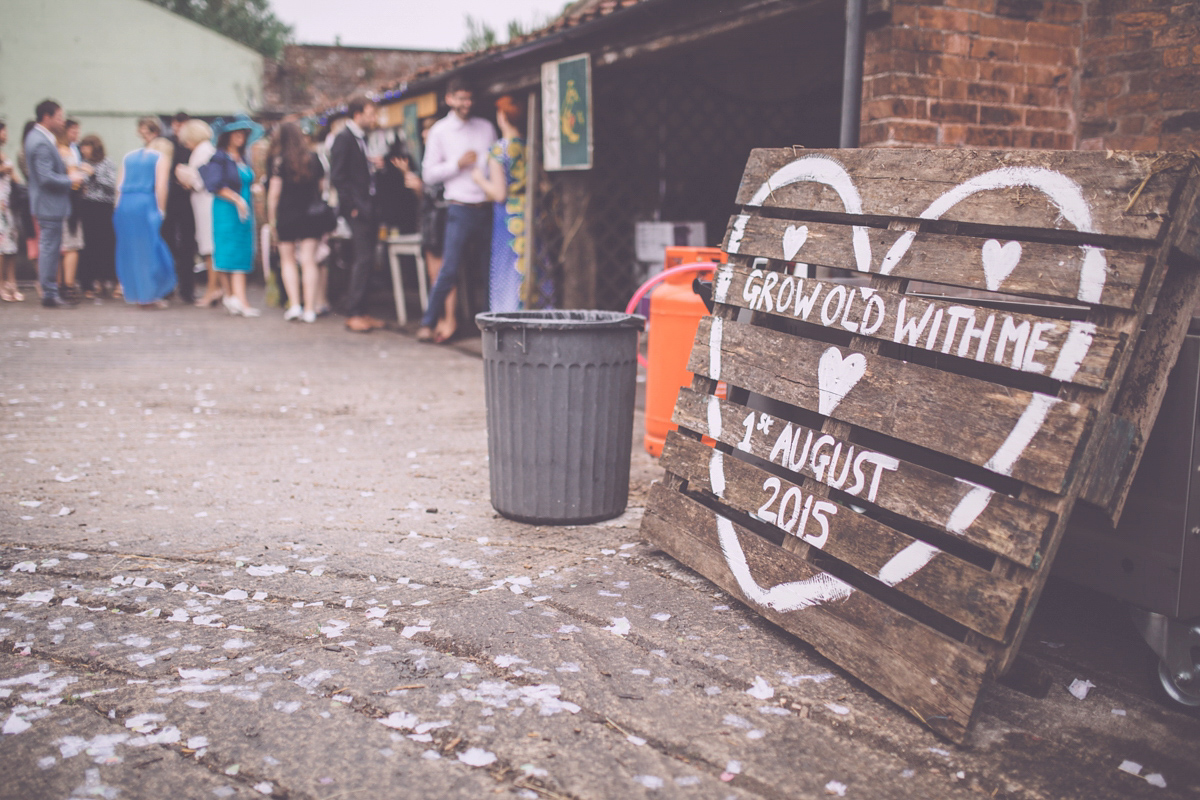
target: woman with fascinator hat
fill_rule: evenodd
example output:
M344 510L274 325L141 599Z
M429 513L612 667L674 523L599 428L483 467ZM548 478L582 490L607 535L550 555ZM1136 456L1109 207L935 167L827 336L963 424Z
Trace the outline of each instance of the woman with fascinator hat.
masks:
M254 173L248 162L247 153L250 145L262 136L263 128L245 115L240 114L230 120L218 119L212 124L214 140L217 150L209 162L200 169L206 187L213 195L213 267L220 275L224 290L223 304L229 314L256 318L262 312L251 307L246 295L247 276L254 268L255 229L252 193Z

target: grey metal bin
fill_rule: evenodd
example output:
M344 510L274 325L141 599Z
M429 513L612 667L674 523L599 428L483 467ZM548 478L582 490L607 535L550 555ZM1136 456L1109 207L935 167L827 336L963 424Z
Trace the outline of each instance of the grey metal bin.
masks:
M582 311L526 311L478 314L475 320L482 332L487 412L491 503L501 515L521 522L545 524L585 524L615 517L624 512L628 497L636 375L637 337L644 324L643 317L615 312L586 310Z

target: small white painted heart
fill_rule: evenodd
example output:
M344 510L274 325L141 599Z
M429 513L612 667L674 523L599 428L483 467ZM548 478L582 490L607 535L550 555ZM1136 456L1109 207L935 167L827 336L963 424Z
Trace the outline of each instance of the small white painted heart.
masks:
M818 369L819 399L819 414L830 416L846 395L859 381L863 376L867 365L865 356L860 353L853 353L845 358L836 347L830 347L821 356Z
M1010 275L1020 260L1022 253L1021 243L1012 240L1002 246L997 239L990 239L985 242L982 248L982 260L986 284L989 290L996 291Z
M793 261L796 254L806 242L809 232L807 226L789 226L785 231L782 239L784 258L785 261Z

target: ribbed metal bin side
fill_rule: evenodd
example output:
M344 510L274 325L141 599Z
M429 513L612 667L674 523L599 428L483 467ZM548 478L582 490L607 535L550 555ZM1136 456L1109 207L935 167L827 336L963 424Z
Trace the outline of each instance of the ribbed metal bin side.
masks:
M519 521L542 524L580 524L612 518L624 512L628 496L634 401L636 389L636 342L642 319L631 315L595 312L521 312L479 315L476 319L482 330L488 427L490 485L492 504L500 514Z

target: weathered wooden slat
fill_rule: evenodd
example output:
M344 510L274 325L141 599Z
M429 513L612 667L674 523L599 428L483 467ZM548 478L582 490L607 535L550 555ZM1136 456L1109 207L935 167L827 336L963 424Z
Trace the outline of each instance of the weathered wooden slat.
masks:
M949 354L1095 388L1106 388L1122 338L1110 331L1099 328L1094 324L970 306L948 300L921 298L885 291L768 271L725 266L719 273L716 288L719 300L734 306L940 353Z
M1149 180L1130 212L1124 212L1130 194L1145 180L1158 153L1107 153L1100 152L937 150L828 150L758 149L751 151L736 203L910 219L939 219L986 225L1000 225L1063 231L1087 231L1110 236L1156 239L1167 222L1170 201L1187 170L1174 168L1157 174Z
M1034 564L1040 543L1054 521L1052 516L1011 496L982 489L972 483L832 437L813 453L812 443L819 441L824 434L726 400L683 388L679 395L672 421L683 428L710 435L718 428L715 440L784 467L804 477L837 487L862 501L957 536L992 553L1026 566ZM839 480L849 461L851 473ZM855 462L862 481L854 474ZM978 505L970 505L978 497Z
M986 660L976 651L937 632L827 574L818 571L802 559L729 522L723 534L736 536L737 551L724 552L716 513L662 484L653 485L641 533L670 555L693 568L779 626L801 638L948 739L963 741L986 668ZM761 590L774 591L768 596L757 590L752 598L731 570L729 558L742 554L743 580L752 579ZM792 591L779 584L808 582ZM804 608L802 597L812 594L814 603Z
M928 559L918 571L895 585L898 590L943 615L994 640L1003 641L1022 605L1024 588L832 501L814 495L794 484L672 431L668 436L660 462L665 469L689 481L689 487L715 493L710 468L714 456L721 460L723 482L718 497L732 508L763 521L874 578L890 584L889 571Z
M1149 316L1132 354L1125 378L1117 392L1112 411L1098 435L1102 436L1101 451L1085 478L1081 499L1102 509L1116 525L1120 518L1147 441L1160 410L1170 373L1176 362L1192 317L1200 306L1200 269L1194 263L1176 265L1168 271L1153 314Z
M919 231L901 259L890 266L889 276L1066 302L1077 302L1081 291L1081 274L1086 250L1078 246L1016 241L1010 238L990 239ZM818 222L793 222L750 214L739 232L739 216L732 217L723 248L738 254L841 269L879 273L885 255L906 235L904 231L870 227L863 229L870 249L855 249L855 227L850 225ZM1148 254L1105 249L1105 269L1097 276L1087 276L1082 289L1091 289L1093 303L1129 309L1136 300Z
M749 325L730 322L714 324L712 316L701 320L687 369L778 400L940 452L1051 491L1061 491L1072 470L1082 438L1090 426L1091 412L1081 405L875 355L866 354Z

